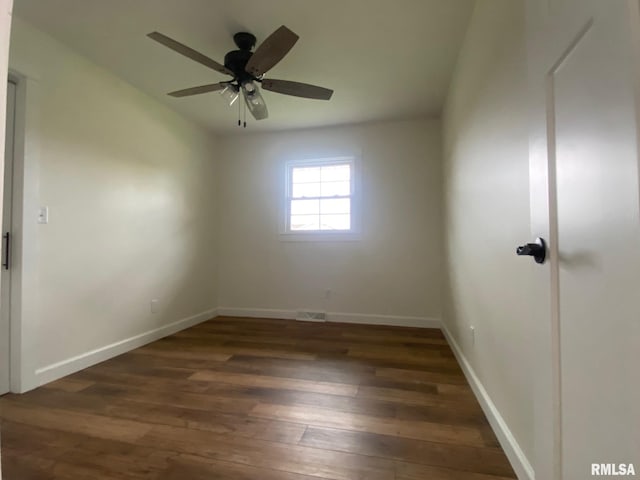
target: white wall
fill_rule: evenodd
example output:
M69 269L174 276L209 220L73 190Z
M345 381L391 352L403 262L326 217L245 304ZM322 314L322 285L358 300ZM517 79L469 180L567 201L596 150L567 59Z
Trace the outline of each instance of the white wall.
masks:
M25 77L27 105L24 152L25 160L24 223L22 298L24 307L20 342L23 349L23 390L84 365L77 361L64 365L69 359L215 308L216 304L216 243L217 209L215 139L103 69L78 56L52 38L15 19L11 39L10 68ZM50 224L36 226L36 209L41 204L50 208ZM150 299L160 299L160 312L150 314Z
M351 321L410 322L426 325L426 319L440 319L441 311L441 130L439 120L420 120L255 135L245 134L224 138L224 160L221 165L220 230L219 305L223 313L229 309L241 314L244 308L262 315L291 316L299 309L321 309L330 313L333 320L348 319L337 314L363 314L365 317L349 316ZM362 232L360 240L347 242L284 242L279 233L285 188L284 165L287 160L329 157L355 153L360 156L362 195ZM325 298L326 289L332 290L329 299Z
M444 115L445 151L445 242L447 253L444 322L505 422L525 456L531 460L533 451L532 358L530 347L532 327L530 290L533 262L530 258L520 258L515 255L516 246L530 241L526 60L524 2L509 0L482 0L477 3L455 73ZM475 326L475 345L470 334L470 326Z

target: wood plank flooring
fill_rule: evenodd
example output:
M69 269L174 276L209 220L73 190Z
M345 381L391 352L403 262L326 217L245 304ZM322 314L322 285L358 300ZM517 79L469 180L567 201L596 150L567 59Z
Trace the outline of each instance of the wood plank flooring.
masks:
M0 398L3 479L8 480L64 479L253 480L494 480L516 478L442 334L438 330L220 317L100 364L23 395L8 395Z

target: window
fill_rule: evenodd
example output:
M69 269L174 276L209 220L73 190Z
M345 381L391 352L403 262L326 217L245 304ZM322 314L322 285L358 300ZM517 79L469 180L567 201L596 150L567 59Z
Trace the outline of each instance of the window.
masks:
M287 165L286 208L286 233L331 233L354 232L353 204L354 190L354 158L333 158L321 160L292 162Z

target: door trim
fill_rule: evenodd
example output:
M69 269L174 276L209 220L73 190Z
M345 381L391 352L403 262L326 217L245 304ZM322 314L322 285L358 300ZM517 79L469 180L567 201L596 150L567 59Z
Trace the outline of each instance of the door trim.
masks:
M629 10L629 17L632 42L632 49L635 53L634 58L639 59L640 57L640 0L628 0ZM634 77L635 105L637 122L638 138L640 139L640 61L636 61L633 66L634 70ZM640 141L638 143L638 166L639 186L640 184ZM637 201L640 203L640 194Z
M555 181L555 121L554 74L588 31L592 23L592 6L586 3L573 15L567 15L568 5L557 1L546 4L535 0L527 0L527 59L529 74L530 141L529 148L531 235L548 240L548 261L534 272L534 294L538 300L534 305L534 328L535 360L533 368L534 392L534 456L532 460L536 478L548 480L560 480L562 467L561 446L560 337L558 283L559 279L557 207Z
M3 154L2 181L2 206L1 210L2 222L2 263L0 267L2 271L0 302L0 321L4 337L0 345L1 353L1 361L5 363L2 367L2 385L0 385L0 394L11 392L11 356L12 352L11 331L11 310L12 266L10 245L13 225L12 213L13 187L13 174L16 106L17 96L17 83L9 77L6 82L5 123L5 146Z
M20 392L22 387L22 286L22 275L24 244L24 171L26 100L26 78L10 70L8 80L16 84L15 122L14 135L13 169L12 218L11 230L12 234L12 258L10 308L10 384L11 392Z
M550 264L550 347L552 370L550 379L551 383L552 420L553 428L551 433L554 456L552 461L554 478L562 478L562 443L563 439L562 424L562 397L560 301L559 295L560 281L558 243L559 237L557 189L556 122L556 111L555 77L557 73L591 30L594 24L594 18L590 17L577 33L546 75L545 88L546 92L547 152L547 174L548 190L549 226L549 238L551 247Z

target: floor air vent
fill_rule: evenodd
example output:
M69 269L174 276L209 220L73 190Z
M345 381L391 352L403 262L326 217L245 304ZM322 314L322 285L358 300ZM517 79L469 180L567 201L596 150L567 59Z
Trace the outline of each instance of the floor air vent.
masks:
M326 322L326 312L316 311L297 311L296 316L296 320L301 321L322 322Z

